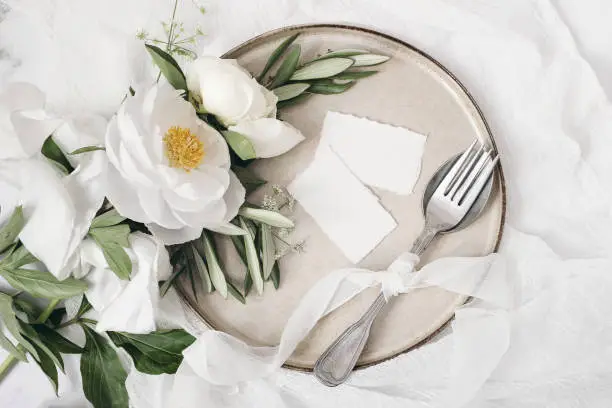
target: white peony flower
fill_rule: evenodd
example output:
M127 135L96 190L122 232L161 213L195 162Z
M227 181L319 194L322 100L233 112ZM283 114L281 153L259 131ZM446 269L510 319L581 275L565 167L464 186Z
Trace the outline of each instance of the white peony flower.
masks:
M121 214L133 220L143 223L166 244L176 244L192 240L199 237L203 228L215 230L225 227L236 215L245 198L245 190L237 178L230 170L230 159L227 143L217 131L198 118L192 106L181 98L178 92L166 84L142 90L137 90L135 96L129 96L109 125L106 135L106 149L110 162L107 175L108 199Z
M46 138L60 125L61 121L44 112L45 96L36 86L26 83L10 83L0 94L0 159L23 159L37 154Z
M0 226L10 216L17 205L23 205L26 223L19 237L28 250L34 255L60 280L69 276L75 260L75 251L89 229L91 222L102 203L105 195L101 181L101 176L106 164L106 155L100 151L76 156L66 155L75 170L67 177L41 155L40 151L45 139L53 132L56 143L67 153L81 147L94 144L101 144L106 126L105 119L98 117L82 117L65 121L53 118L42 110L45 96L33 86L26 84L10 84L0 97L0 142L9 147L1 150L0 163Z
M276 119L276 105L278 98L270 91L261 85L243 68L234 60L221 59L213 57L200 57L189 66L187 72L187 82L190 92L200 99L202 107L208 112L215 115L228 129L242 134L250 140L255 150L256 156L262 158L277 156L286 152L302 141L304 137L298 130L286 123Z
M80 250L80 258L82 275L77 275L77 278L83 278L88 284L88 289L85 295L93 307L99 314L98 323L96 329L101 332L110 330L134 333L147 333L156 330L155 320L160 299L158 281L168 279L171 271L171 267L168 254L162 242L152 236L137 232L129 236L130 248L125 248L132 261L132 272L130 281L120 279L110 270L100 247L92 239L86 239L82 244Z

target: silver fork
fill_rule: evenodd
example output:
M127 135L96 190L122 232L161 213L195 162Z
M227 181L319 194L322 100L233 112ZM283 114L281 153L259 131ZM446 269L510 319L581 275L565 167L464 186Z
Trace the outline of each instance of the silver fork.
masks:
M487 182L498 161L498 156L492 157L490 152L478 142L474 141L455 163L437 187L426 208L424 228L412 246L411 252L420 256L438 233L450 231L460 223L474 203L480 192ZM387 303L382 292L360 319L345 330L330 346L317 361L314 368L314 374L325 386L336 386L346 381L354 367L366 343L373 322L378 314Z

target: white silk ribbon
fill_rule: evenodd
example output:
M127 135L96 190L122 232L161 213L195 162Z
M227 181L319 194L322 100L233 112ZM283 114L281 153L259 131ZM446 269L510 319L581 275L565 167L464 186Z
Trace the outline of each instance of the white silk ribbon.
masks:
M332 272L313 286L305 295L289 319L283 332L278 346L270 347L253 347L238 339L225 333L213 330L205 332L188 348L184 351L184 365L188 365L190 370L179 370L178 375L183 371L192 371L211 385L229 386L266 377L277 371L320 319L371 286L380 284L382 292L387 299L414 289L435 286L454 292L482 299L496 304L501 307L510 307L510 296L500 296L499 287L507 287L504 263L499 255L493 254L483 257L457 258L444 258L436 260L426 265L417 273L415 267L419 260L418 256L411 253L404 253L397 258L386 271L375 272L357 268L341 269Z

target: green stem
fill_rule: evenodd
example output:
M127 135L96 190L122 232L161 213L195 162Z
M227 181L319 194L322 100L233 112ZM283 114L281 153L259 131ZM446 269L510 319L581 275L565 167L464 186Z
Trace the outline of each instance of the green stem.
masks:
M2 381L18 361L17 358L12 355L9 355L2 363L0 366L0 381ZM18 344L17 348L22 351L24 350L24 347Z
M170 29L168 38L168 42L167 51L170 52L173 40L173 38L172 40L175 23L175 18L178 2L178 0L175 0L174 8L173 11L171 19Z
M43 311L39 317L34 323L37 324L41 324L45 322L49 317L57 305L60 301L60 299L53 299L48 305L44 311Z

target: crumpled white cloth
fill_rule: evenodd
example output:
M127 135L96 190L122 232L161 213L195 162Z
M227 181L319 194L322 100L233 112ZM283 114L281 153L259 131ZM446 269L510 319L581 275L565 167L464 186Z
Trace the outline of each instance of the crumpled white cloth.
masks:
M207 20L201 20L208 37L206 51L218 55L254 35L292 23L335 22L364 25L392 34L428 52L454 72L475 97L489 122L501 153L508 191L508 219L501 251L508 260L509 276L516 276L518 304L510 314L511 343L503 359L469 402L447 405L474 408L608 408L612 399L611 381L612 345L612 280L610 258L612 239L612 160L612 111L610 101L612 94L612 3L607 0L524 0L502 1L470 0L305 0L211 1L207 1ZM10 54L0 59L0 81L37 77L35 83L46 91L52 104L68 110L80 108L111 114L129 82L130 71L121 64L135 24L152 30L167 13L170 1L19 0L20 12L0 23L0 47ZM484 305L475 303L458 310L452 328L445 336L395 359L353 373L348 384L332 390L322 386L309 374L283 370L267 379L240 387L231 397L208 392L195 377L182 383L185 396L173 406L200 407L204 397L216 397L209 406L236 407L255 406L300 408L375 407L427 408L452 386L452 357L459 346L468 344L476 362L485 358L479 353L497 331L497 316ZM40 407L42 401L55 399L51 386L36 365L21 364L7 377L0 388L0 400L7 405ZM168 376L145 376L132 370L127 383L134 407L161 407L161 397L174 386ZM204 330L192 316L181 314L174 321L197 335ZM80 390L77 381L60 376L60 394ZM106 52L100 52L86 39L94 32ZM190 23L201 17L191 11L185 13ZM79 84L68 88L69 79Z

